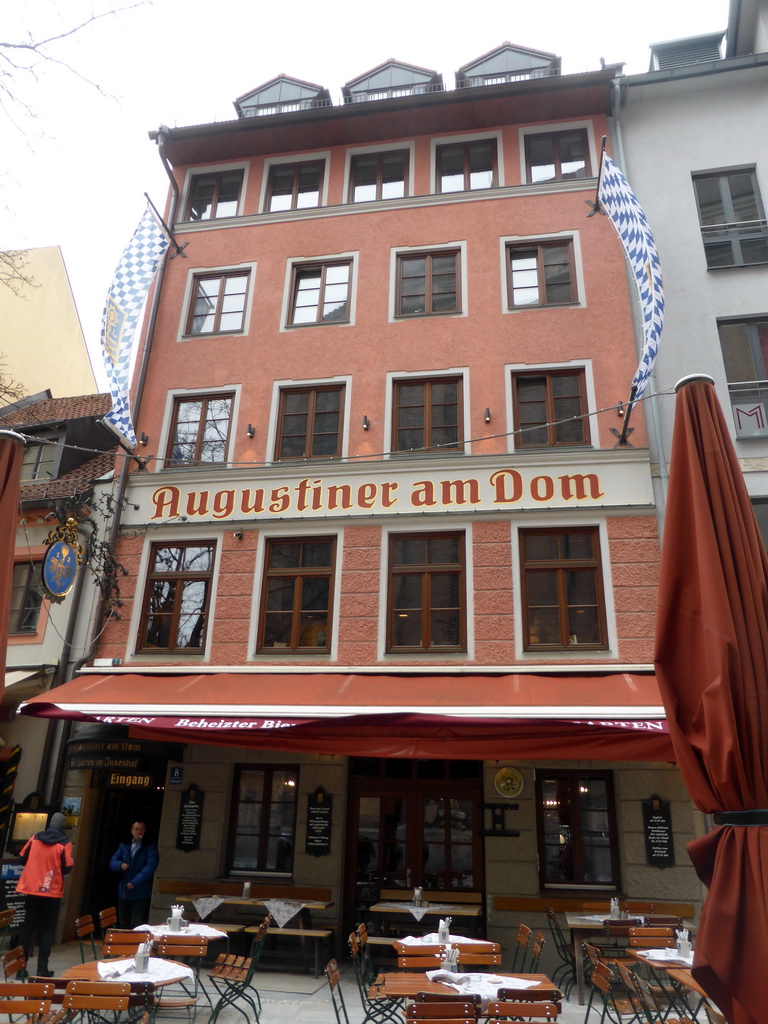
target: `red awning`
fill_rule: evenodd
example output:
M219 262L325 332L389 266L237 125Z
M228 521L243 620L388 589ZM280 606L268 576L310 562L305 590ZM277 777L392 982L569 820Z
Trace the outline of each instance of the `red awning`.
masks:
M283 750L407 757L501 758L515 757L588 758L607 760L672 760L672 753L654 674L631 673L593 674L494 674L258 673L241 671L186 674L151 672L85 674L20 706L22 714L127 725L134 736Z

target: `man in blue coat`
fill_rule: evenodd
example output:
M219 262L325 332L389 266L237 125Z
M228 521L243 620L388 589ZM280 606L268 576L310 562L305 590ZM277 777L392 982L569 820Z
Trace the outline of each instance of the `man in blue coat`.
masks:
M149 908L152 890L153 876L158 864L159 857L156 845L144 841L146 830L146 823L137 821L131 827L132 842L121 844L111 859L110 864L112 871L121 876L118 887L118 920L120 928L131 929L148 922Z

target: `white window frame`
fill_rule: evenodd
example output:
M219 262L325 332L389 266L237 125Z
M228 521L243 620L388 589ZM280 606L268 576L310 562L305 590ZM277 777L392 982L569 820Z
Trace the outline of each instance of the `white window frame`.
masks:
M414 518L404 517L395 523L383 523L381 531L380 582L377 649L379 661L386 663L403 662L437 666L447 658L457 663L472 662L475 658L474 611L473 538L473 520L460 516L451 516L449 520L442 516L436 516L425 523L424 517ZM431 535L442 532L447 533L463 532L465 557L466 652L441 652L437 650L420 653L395 653L386 651L388 602L390 574L389 555L389 544L391 535L412 534L420 532Z
M352 375L341 375L330 377L300 379L281 379L273 382L271 405L267 436L267 461L280 466L319 464L338 461L347 457L348 453L352 383ZM279 460L274 457L279 417L280 401L282 392L304 388L323 387L326 386L344 386L344 411L340 428L342 432L341 454L335 457L307 459L305 464L299 459Z
M251 606L251 619L248 637L248 662L260 664L272 661L293 664L311 661L327 664L338 661L342 569L344 552L344 528L325 523L313 522L309 524L304 520L296 520L285 524L283 529L260 529L255 556L255 567L253 577L253 594ZM304 654L292 651L287 655L275 648L275 653L257 652L258 634L265 567L265 554L268 540L335 536L336 552L333 579L334 600L331 618L332 640L329 653L308 652Z
M596 179L599 168L599 161L595 139L594 122L590 120L580 120L568 122L555 122L534 126L522 127L518 129L519 143L520 175L520 182L528 188L545 187L571 185L575 187ZM591 176L579 179L570 179L536 183L527 181L527 176L525 142L526 137L538 134L555 134L580 130L586 130L590 161Z
M275 157L270 157L264 161L259 205L259 212L273 217L282 217L287 216L300 217L305 216L313 210L322 208L328 205L327 200L328 193L330 160L331 154L329 150ZM269 193L269 180L272 167L289 164L320 162L324 164L320 194L317 207L310 207L293 210L272 211L268 209Z
M351 172L351 165L354 157L364 155L370 155L374 156L388 152L407 151L408 155L407 191L403 199L412 199L414 192L414 154L415 146L413 141L405 141L401 143L392 143L348 148L345 153L343 202L347 205L359 208L369 207L378 203L387 203L397 202L397 200L373 200L365 202L355 202L350 196Z
M533 661L541 663L543 658L554 663L561 661L573 662L587 658L594 662L610 661L618 658L618 642L614 590L607 524L607 519L603 517L596 519L575 521L572 516L550 514L532 515L523 523L510 522L511 537L515 658L522 662ZM520 532L538 528L550 529L554 531L572 529L576 526L597 528L600 548L600 562L604 592L603 597L606 621L606 634L608 645L607 650L592 650L579 652L575 650L551 651L524 651L522 598L522 569L520 553Z
M145 537L137 577L138 581L125 652L124 662L138 664L146 663L175 665L182 664L203 664L211 662L212 641L216 615L217 592L221 561L223 540L222 533L214 522L184 531L182 535L164 536L156 532ZM203 649L195 653L186 654L182 651L159 654L151 652L136 653L139 627L141 623L149 574L150 555L153 544L172 546L177 543L196 542L211 542L215 547L205 645Z
M359 251L356 250L333 254L325 254L309 257L289 257L286 261L285 275L279 327L279 332L301 332L317 328L324 330L334 327L338 329L353 327L355 323ZM293 325L288 322L292 308L294 270L306 266L339 262L349 262L351 268L349 288L349 319L343 323L327 324L322 323Z
M588 407L586 411L587 415L593 414L597 409L594 384L592 362L587 359L577 359L568 361L525 363L508 363L504 365L505 381L505 404L508 429L507 444L509 453L519 452L530 455L530 450L516 445L512 379L512 374L521 373L549 372L560 370L584 370L584 376ZM579 446L585 453L593 449L599 449L597 429L597 422L590 422L590 446Z
M394 450L394 396L396 383L409 380L434 379L442 377L461 377L462 385L463 429L464 440L460 447L447 453L449 457L455 455L469 454L471 450L470 436L469 379L470 370L468 366L436 370L402 371L387 371L386 378L385 422L384 440L385 459L399 460L403 459L420 460L432 458L441 459L445 457L442 453L425 452L414 454Z
M401 246L390 248L390 274L388 316L388 322L400 324L411 321L423 322L433 319L468 317L468 301L467 244L465 239L438 244L432 243L421 245ZM460 258L460 275L459 290L461 311L419 315L401 315L397 314L398 266L399 257L424 253L440 252L458 249Z
M176 340L185 343L200 341L216 342L218 340L231 337L244 337L249 334L255 288L257 268L257 262L246 262L238 264L209 267L195 267L188 270L185 285ZM233 274L236 273L249 273L248 292L243 320L243 327L237 331L199 334L185 334L185 328L189 318L191 301L194 293L196 279L202 276L214 276L218 274Z
M506 183L504 165L502 141L502 131L467 133L434 138L430 140L430 176L431 190L433 194L454 198L458 196L487 191L480 189L465 191L442 193L437 190L437 148L446 145L488 141L493 140L496 145L497 184L491 188L503 187Z
M538 311L543 312L564 309L587 308L583 263L579 231L562 231L529 235L506 235L500 237L500 272L501 280L500 293L502 314L518 315L522 313ZM574 280L577 296L576 301L554 304L540 304L510 307L509 280L507 261L507 252L508 246L553 242L559 241L572 243Z
M217 469L231 468L235 440L236 426L238 421L241 392L241 384L205 388L171 389L167 392L160 435L161 439L160 451L164 453L168 450L174 406L177 399L194 399L198 396L221 395L233 395L230 423L230 428L225 463L203 463L198 466L166 466L164 456L155 459L154 472L194 472L200 469Z
M210 174L218 174L237 171L243 171L243 180L241 192L238 200L236 216L242 216L244 207L244 201L247 188L250 164L247 160L239 162L207 165L187 169L181 193L180 207L185 216L189 202L193 179ZM198 226L203 226L220 221L226 221L233 218L212 218L208 220L196 221L185 219L183 223Z

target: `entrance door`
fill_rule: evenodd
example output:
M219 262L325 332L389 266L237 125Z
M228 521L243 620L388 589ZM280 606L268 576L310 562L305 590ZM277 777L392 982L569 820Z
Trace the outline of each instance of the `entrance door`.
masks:
M381 888L400 888L409 893L416 885L428 890L482 890L484 886L482 829L482 776L480 762L422 761L356 758L350 762L350 812L348 821L347 906L350 926L367 918L367 908L377 900Z
M95 839L93 866L86 891L83 913L91 913L97 921L98 912L108 907L116 905L118 876L110 870L109 862L120 843L130 839L130 827L136 821L146 822L148 840L157 843L164 791L152 788L147 790L103 789L99 817L99 826Z

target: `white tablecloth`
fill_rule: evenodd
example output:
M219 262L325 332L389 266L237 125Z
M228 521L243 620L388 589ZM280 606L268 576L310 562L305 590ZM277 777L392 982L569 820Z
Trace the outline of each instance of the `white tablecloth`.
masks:
M218 897L213 896L209 897L201 897L193 900L193 905L200 918L204 919L207 917L225 901L225 897Z
M650 960L654 960L690 967L693 965L693 952L687 955L681 954L674 948L670 947L666 948L635 950L637 955Z
M279 928L283 927L299 913L304 908L305 904L299 901L283 899L273 899L269 900L264 900L264 905L271 914L273 919Z
M412 902L402 901L387 901L387 906L393 908L408 910L418 922L428 913L433 914L449 915L454 909L452 905L437 903L429 903L429 905L420 907L414 906Z
M213 939L226 939L227 933L209 925L195 922L189 922L188 926L179 931L173 931L166 925L155 924L155 925L146 924L138 926L133 930L138 931L151 932L154 938L159 939L159 938L189 935L193 935Z
M151 982L155 984L166 982L173 978L183 977L191 980L195 977L193 970L188 966L160 958L150 957L147 971L139 973L135 969L133 958L110 961L99 961L98 966L99 978L118 980L129 982Z
M502 977L494 974L478 973L471 973L463 974L440 970L426 971L426 975L429 980L443 983L454 989L460 994L470 996L477 995L481 997L482 1010L486 1009L489 1002L498 998L498 993L501 988L512 988L525 989L537 986L538 982L532 980L513 977Z
M421 946L442 944L442 940L439 937L438 933L429 933L422 936L407 936L396 940L403 945ZM448 943L459 943L462 945L467 945L475 943L486 944L487 940L455 935L449 935Z

